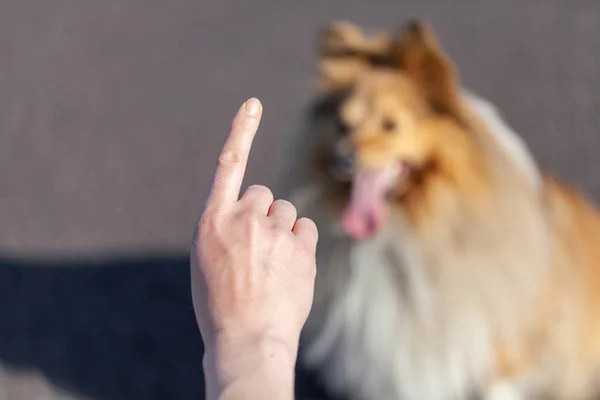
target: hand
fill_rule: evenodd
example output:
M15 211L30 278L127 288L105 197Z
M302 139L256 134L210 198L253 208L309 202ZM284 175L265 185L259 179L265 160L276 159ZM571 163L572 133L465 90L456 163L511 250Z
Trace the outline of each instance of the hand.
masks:
M297 219L296 210L291 203L281 200L273 202L273 195L267 187L252 186L239 198L240 191L252 142L261 119L261 106L257 99L251 99L240 109L233 122L231 131L220 156L211 191L198 225L191 256L192 294L198 322L206 347L221 346L225 341L229 349L240 344L277 343L286 347L295 362L300 332L308 316L312 304L316 269L315 253L318 233L315 225L310 219Z

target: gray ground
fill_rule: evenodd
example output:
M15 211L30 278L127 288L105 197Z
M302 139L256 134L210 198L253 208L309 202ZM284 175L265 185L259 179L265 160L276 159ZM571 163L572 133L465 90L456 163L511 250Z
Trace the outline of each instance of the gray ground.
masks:
M600 199L600 161L596 156L600 143L600 3L596 0L508 0L300 1L102 0L5 0L0 7L0 366L0 399L202 399L201 344L189 303L186 252L194 220L205 195L216 155L237 106L248 96L261 97L267 110L250 165L248 182L272 184L280 144L295 128L300 111L310 95L315 30L334 18L347 18L369 27L394 27L413 16L423 16L433 23L442 41L460 67L465 84L497 103L528 143L542 165ZM312 391L312 381L301 381L299 389Z

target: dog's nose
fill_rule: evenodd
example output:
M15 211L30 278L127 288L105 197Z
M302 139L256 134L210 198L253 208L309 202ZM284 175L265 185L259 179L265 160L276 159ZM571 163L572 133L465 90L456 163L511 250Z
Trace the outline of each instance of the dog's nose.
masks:
M335 153L332 162L332 167L339 169L345 169L350 170L354 169L355 163L355 157L354 153L341 154Z
M332 155L331 164L331 168L334 176L341 180L348 180L352 179L356 163L356 156L354 150L351 145L347 140L341 140L336 146Z

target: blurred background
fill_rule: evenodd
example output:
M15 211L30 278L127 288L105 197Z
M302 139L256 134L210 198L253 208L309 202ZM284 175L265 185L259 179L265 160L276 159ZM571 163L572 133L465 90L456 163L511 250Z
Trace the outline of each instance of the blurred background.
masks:
M600 200L600 13L599 0L504 0L500 1L444 0L213 1L197 0L3 0L0 5L0 399L66 400L203 399L202 349L189 298L187 250L194 223L206 193L217 154L236 109L247 97L258 96L264 103L265 115L250 161L247 183L274 184L280 145L294 132L311 95L316 31L334 19L348 19L367 28L395 28L411 17L423 17L432 23L443 44L460 69L464 85L493 101L522 135L543 167ZM322 396L312 379L300 372L298 389L303 399Z

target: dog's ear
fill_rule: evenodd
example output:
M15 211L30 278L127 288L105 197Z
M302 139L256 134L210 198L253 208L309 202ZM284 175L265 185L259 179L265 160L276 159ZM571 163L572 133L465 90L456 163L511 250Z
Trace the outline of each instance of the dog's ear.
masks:
M456 114L459 104L459 91L458 76L450 60L441 48L432 30L423 22L419 20L414 20L409 22L393 41L392 48L394 63L408 76L413 79L424 95L433 112L447 114Z
M334 94L346 91L352 87L361 76L375 66L390 63L390 52L392 40L389 35L380 32L368 38L357 26L347 22L335 22L320 32L318 42L318 71L319 75L318 86L320 91L329 94Z

